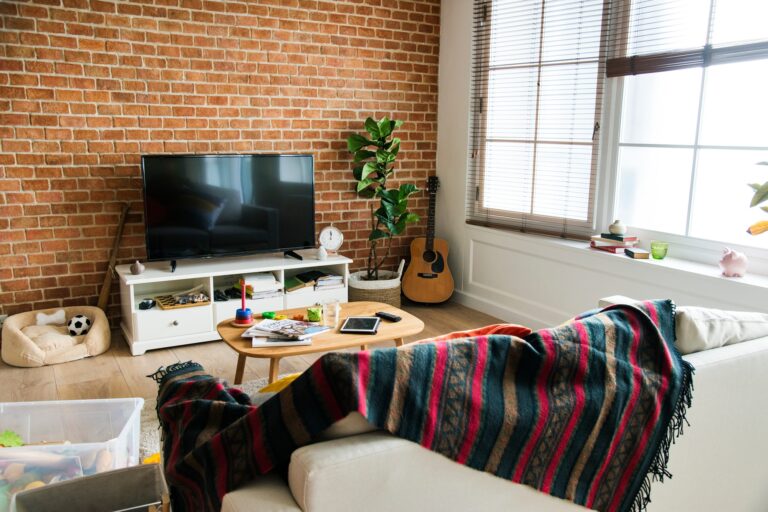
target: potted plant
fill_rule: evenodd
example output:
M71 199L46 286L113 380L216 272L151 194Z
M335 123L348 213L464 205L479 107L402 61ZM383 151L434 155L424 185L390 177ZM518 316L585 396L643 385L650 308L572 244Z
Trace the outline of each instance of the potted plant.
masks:
M374 300L400 306L400 278L402 274L403 261L397 272L387 271L380 269L390 253L393 237L403 234L408 224L419 221L419 216L407 210L409 197L419 190L412 184L402 184L396 188L387 188L387 182L394 172L394 163L400 148L400 139L393 136L394 130L402 125L402 121L389 119L385 116L378 122L369 116L364 123L365 130L370 138L356 133L347 138L348 149L354 156L353 176L356 181L356 191L359 196L378 201L371 206L371 231L368 237L369 247L366 269L352 274L349 283L350 300Z
M762 184L756 183L750 184L750 187L755 191L750 206L754 207L768 201L768 181ZM762 234L768 230L768 221L763 220L757 222L748 228L748 233L754 235ZM760 207L762 210L768 212L768 205ZM757 165L768 165L768 161L760 162Z

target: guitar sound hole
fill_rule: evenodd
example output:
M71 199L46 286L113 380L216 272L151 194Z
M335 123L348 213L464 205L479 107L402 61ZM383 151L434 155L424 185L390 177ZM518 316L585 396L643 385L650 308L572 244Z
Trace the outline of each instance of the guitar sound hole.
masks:
M428 262L432 262L436 259L436 255L435 251L426 251L423 253L423 257L424 261Z

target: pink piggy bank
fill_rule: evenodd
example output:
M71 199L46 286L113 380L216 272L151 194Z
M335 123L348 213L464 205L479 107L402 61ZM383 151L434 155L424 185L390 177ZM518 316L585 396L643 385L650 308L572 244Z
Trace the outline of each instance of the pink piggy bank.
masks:
M742 253L734 251L729 248L725 248L724 253L719 263L723 275L727 277L743 277L746 273L748 261L747 257Z

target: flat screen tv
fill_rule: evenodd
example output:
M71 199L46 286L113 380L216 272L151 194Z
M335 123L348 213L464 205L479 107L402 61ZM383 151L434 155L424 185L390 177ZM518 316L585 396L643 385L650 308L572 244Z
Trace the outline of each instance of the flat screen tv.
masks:
M285 251L315 246L313 159L312 155L143 155L142 160L147 255L149 260L171 260Z

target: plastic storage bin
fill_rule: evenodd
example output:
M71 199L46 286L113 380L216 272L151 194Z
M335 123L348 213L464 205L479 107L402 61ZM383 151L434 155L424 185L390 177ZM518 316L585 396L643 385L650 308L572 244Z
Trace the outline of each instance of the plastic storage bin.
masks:
M6 510L11 495L32 485L48 484L139 464L139 449L140 415L144 400L140 398L0 403L0 432L11 430L21 437L25 446L0 448L0 512Z

